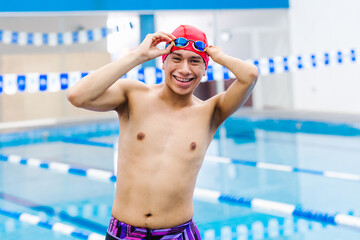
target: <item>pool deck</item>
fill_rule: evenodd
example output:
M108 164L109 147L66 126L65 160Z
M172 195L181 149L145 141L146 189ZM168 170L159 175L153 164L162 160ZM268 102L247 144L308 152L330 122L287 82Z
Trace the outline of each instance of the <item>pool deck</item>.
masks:
M360 123L360 114L337 113L321 112L300 111L278 110L274 109L262 110L257 110L250 108L241 108L233 114L233 116L244 117L262 117L266 118L285 119L293 119L325 122L348 123Z
M112 121L116 121L116 115L112 114L103 114L105 115L100 115L88 117L83 117L61 118L53 118L39 119L23 121L7 122L0 122L0 134L3 133L22 131L42 127L51 127L71 125L82 124L85 122L88 123L95 122Z

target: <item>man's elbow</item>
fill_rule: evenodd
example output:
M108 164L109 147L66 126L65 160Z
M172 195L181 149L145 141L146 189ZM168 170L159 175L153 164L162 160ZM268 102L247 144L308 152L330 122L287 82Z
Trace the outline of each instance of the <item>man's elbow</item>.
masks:
M70 88L67 92L67 98L70 103L76 107L82 107L84 106L84 102L81 99L80 94L76 92L76 90Z
M256 82L259 76L259 71L257 67L255 66L252 67L251 75L250 73L252 81L255 82Z
M255 85L259 76L259 72L257 67L256 66L252 66L249 72L248 79L248 84L251 86Z

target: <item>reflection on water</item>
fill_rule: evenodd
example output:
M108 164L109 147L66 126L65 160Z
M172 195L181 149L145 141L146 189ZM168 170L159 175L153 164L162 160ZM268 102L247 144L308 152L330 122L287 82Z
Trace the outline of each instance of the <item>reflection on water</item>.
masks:
M304 133L300 131L279 131L279 127L272 131L250 127L245 128L241 126L233 128L233 124L221 130L211 144L207 154L223 156L232 158L257 162L264 162L322 171L326 170L360 174L360 136L347 136ZM243 197L258 198L297 205L309 209L330 213L353 213L355 209L360 209L360 189L359 182L327 178L323 176L300 173L260 169L249 166L209 162L205 162L199 174L197 185L202 188L207 188L222 192L235 194ZM200 222L204 224L202 228L207 229L211 223L217 222L217 235L221 235L221 226L232 226L236 234L236 226L244 224L250 230L254 228L253 223L259 221L264 225L265 233L270 220L274 220L274 216L257 213L243 207L236 207L223 204L219 205L198 203L196 212ZM295 228L301 232L307 231L300 239L336 239L340 237L344 239L354 239L360 237L360 231L349 230L339 227L328 227L324 228L320 223L320 228L309 227L312 223L304 223L295 219ZM284 218L275 217L280 227L284 225ZM313 232L307 228L320 230ZM288 239L298 239L298 235ZM298 130L301 125L295 125Z

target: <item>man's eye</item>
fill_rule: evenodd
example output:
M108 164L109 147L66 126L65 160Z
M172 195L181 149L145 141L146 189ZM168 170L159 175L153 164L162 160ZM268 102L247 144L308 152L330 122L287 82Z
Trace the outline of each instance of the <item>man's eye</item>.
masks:
M173 60L178 61L182 60L181 59L176 57L174 58L173 59Z

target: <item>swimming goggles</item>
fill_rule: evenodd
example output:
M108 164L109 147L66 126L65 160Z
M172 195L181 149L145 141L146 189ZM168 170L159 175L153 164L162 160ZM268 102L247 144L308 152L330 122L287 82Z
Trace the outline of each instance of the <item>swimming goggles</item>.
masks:
M177 47L179 48L183 48L187 47L190 41L193 42L193 45L192 45L194 49L200 52L205 52L206 50L206 46L204 42L200 41L189 40L185 38L181 37L179 37L170 43L166 45L166 47L170 44L172 44Z

